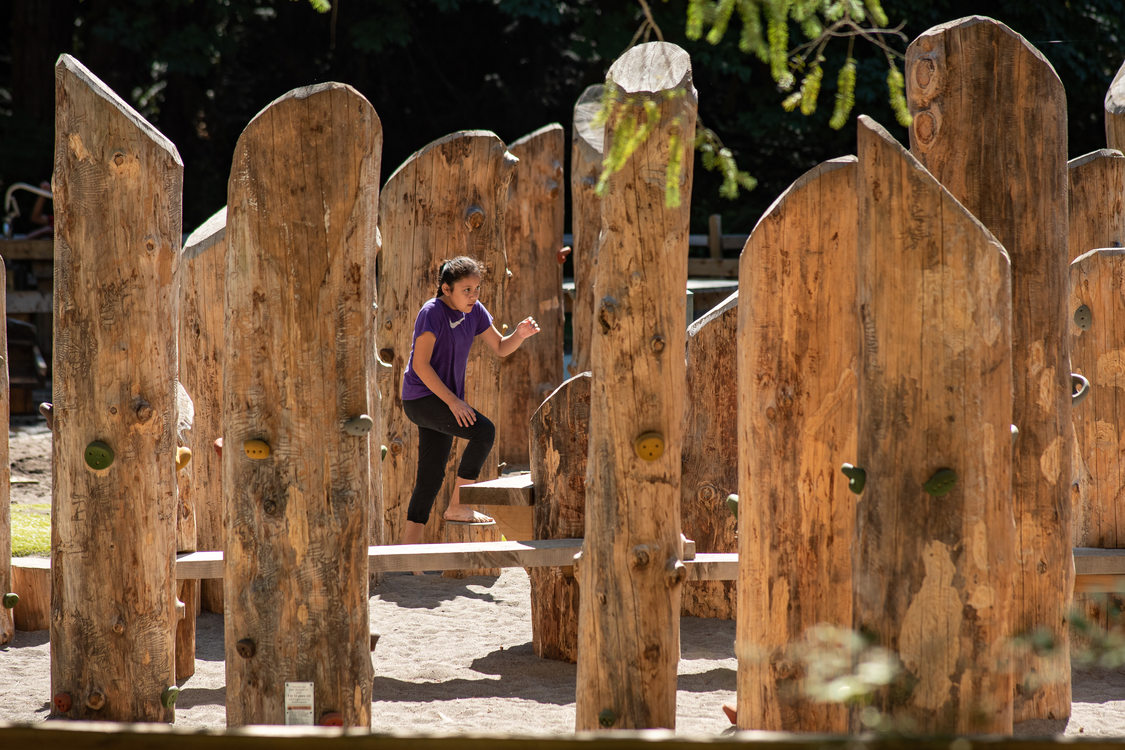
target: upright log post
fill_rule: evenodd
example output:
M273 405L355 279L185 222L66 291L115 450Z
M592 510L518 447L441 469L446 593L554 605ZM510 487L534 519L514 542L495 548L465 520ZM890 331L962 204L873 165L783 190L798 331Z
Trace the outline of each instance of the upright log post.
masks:
M519 160L510 183L508 205L505 215L505 241L508 275L502 307L493 311L499 327L506 325L511 329L527 315L534 315L541 331L507 358L500 370L500 412L496 415L498 459L503 464L522 467L529 466L528 420L542 402L563 380L563 332L562 265L566 256L563 252L564 206L563 172L565 132L559 124L544 127L510 144L507 150Z
M692 147L697 104L688 54L675 45L661 42L637 45L611 65L606 84L615 99L615 110L606 125L607 150L615 138L630 138L646 122L652 131L610 181L602 206L604 228L598 262L596 329L591 348L592 371L586 533L578 571L580 599L576 710L576 729L674 727L681 587L684 579L679 502L682 442L687 264ZM671 173L679 182L679 206L667 206L665 178L670 162L680 166Z
M1067 718L1071 702L1068 615L1073 589L1071 494L1072 475L1071 376L1067 322L1067 123L1065 94L1058 76L1043 55L1010 29L990 18L970 17L935 27L917 38L907 50L907 93L914 120L910 132L911 150L941 184L994 234L1009 254L1012 272L1014 423L1019 431L1013 462L1013 491L1020 571L1014 598L1014 626L1017 633L1043 632L1055 648L1028 650L1018 657L1015 720Z
M726 497L738 491L737 360L738 297L737 292L688 327L686 351L686 389L681 490L681 519L683 535L695 542L698 553L737 553L737 519L727 506ZM683 590L681 609L683 615L708 618L734 619L737 605L735 581L697 581L686 583Z
M367 100L348 85L327 83L294 90L274 101L248 124L236 145L228 193L226 312L223 399L223 484L227 498L225 635L228 725L295 723L284 706L287 682L313 683L312 721L369 728L372 671L369 647L367 551L370 479L370 430L377 415L368 403L368 372L373 361L371 315L382 130L379 118Z
M176 325L173 281L180 251L182 166L176 147L75 59L64 53L56 65L56 129L54 179L55 234L54 291L52 559L52 715L72 718L129 721L172 721L175 712L167 688L174 683L176 507Z
M806 670L798 667L809 629L821 624L850 629L852 622L852 550L856 501L839 466L854 459L856 440L856 399L859 338L856 296L857 220L855 156L822 163L790 185L759 220L741 253L737 341L739 488L739 572L736 653L738 657L738 723L741 728L781 731L848 731L847 707L838 702L826 702L805 679Z
M9 413L10 396L7 354L0 370L0 396L3 400L0 409L0 425L3 429L3 435L0 439L0 646L11 642L15 629L15 620L13 610L17 603L10 595L13 591L11 560L12 544L10 502L10 474L8 429L10 420ZM0 258L0 321L4 322L3 331L0 331L0 351L7 352L6 320L6 272Z
M574 289L571 307L572 355L569 371L572 376L590 369L590 349L594 328L595 299L594 294L594 281L601 223L601 200L595 192L604 156L604 127L594 126L602 107L605 87L600 83L586 88L577 100L573 113L570 185L571 196L572 258Z
M584 372L567 380L545 399L530 420L530 446L531 472L535 495L534 516L534 539L582 538L585 532L586 477L589 439L591 373ZM533 647L537 657L572 662L577 662L579 590L572 568L529 568Z
M403 414L401 398L402 376L411 353L413 330L418 310L436 293L436 282L442 261L462 254L474 257L487 265L480 300L491 311L504 307L507 262L504 250L504 219L510 181L518 162L495 134L485 131L463 131L443 137L415 153L389 177L382 191L379 212L383 248L378 274L380 298L376 319L376 336L382 416L380 444L387 447L382 480L386 543L400 543L417 468L417 427ZM466 402L496 422L501 400L498 357L481 344L471 350L466 378ZM443 537L439 525L453 486L453 469L449 469L426 528L426 541L440 542ZM498 474L495 447L479 479L495 478ZM449 465L456 466L465 441L455 441Z
M863 337L859 386L858 466L866 472L856 523L854 619L856 629L899 656L902 671L890 686L876 691L872 704L887 716L921 734L1012 733L1013 678L1007 660L1011 648L1010 610L1016 567L1011 491L1011 299L1008 257L989 231L960 205L897 141L868 117L859 118L859 207L858 300Z
M1115 149L1101 149L1068 161L1068 257L1070 262L1093 249L1125 246L1125 155Z
M1125 152L1125 63L1123 63L1113 79L1107 92L1104 105L1107 140L1107 147Z
M192 459L181 472L181 504L194 510L197 549L213 551L223 550L222 462L214 442L222 436L222 379L226 269L226 207L218 211L188 236L181 254L180 276L179 365L180 380L194 401L195 417L192 429ZM200 602L204 610L223 613L223 581L218 579L201 581Z

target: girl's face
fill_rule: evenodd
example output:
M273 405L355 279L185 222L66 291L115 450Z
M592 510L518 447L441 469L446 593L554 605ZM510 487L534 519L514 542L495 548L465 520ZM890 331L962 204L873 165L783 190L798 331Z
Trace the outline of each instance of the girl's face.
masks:
M442 284L442 290L446 300L453 308L465 313L470 312L480 296L481 280L480 276L472 275L457 280L451 284Z

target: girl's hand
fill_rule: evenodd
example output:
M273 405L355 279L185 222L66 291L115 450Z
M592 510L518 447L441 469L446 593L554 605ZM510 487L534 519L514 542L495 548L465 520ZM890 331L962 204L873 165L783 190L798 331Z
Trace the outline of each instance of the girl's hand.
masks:
M530 316L520 322L517 326L515 332L518 337L522 340L530 337L540 332L540 328L534 318Z
M476 415L475 410L464 401L460 399L456 399L454 403L450 405L450 409L458 425L463 427L467 427L475 423Z

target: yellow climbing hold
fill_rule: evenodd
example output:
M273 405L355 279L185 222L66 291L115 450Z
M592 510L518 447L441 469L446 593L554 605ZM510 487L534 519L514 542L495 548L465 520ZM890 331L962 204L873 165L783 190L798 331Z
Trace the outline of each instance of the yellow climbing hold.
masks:
M243 445L245 453L249 458L256 460L262 460L268 458L271 452L270 446L265 441L258 439L246 440Z
M189 464L192 457L192 452L190 448L182 446L177 449L176 466L177 471L181 470Z

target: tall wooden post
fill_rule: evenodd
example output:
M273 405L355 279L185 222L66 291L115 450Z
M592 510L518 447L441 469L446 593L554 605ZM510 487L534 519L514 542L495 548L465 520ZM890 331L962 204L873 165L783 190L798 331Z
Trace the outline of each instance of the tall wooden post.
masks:
M0 646L10 642L15 631L13 609L16 603L9 595L13 592L11 561L12 542L11 531L9 442L8 436L10 392L7 359L6 355L0 371L0 405L0 425L3 429L3 434L0 438ZM0 320L5 324L0 334L0 351L7 352L6 319L6 271L0 261Z
M463 131L443 137L415 153L389 177L382 191L379 212L383 248L378 273L379 305L375 321L382 417L380 444L388 448L382 465L386 544L400 543L417 468L417 427L403 414L401 398L402 376L409 358L416 315L424 303L435 295L442 261L463 254L485 262L481 301L490 310L503 307L506 287L506 261L503 230L509 183L518 162L494 133L483 131ZM495 422L500 411L499 359L483 345L473 346L466 376L466 402ZM453 486L453 469L449 469L426 530L427 541L442 540L439 524ZM494 478L498 474L494 448L479 479ZM455 468L465 441L456 440L449 464Z
M1125 155L1115 149L1101 149L1068 161L1068 257L1071 261L1093 249L1125 246Z
M910 132L911 150L940 183L992 232L1009 253L1012 271L1014 422L1018 429L1012 473L1020 573L1014 597L1016 633L1044 632L1056 647L1030 650L1018 658L1015 720L1067 718L1071 713L1070 664L1067 619L1073 588L1071 493L1072 474L1071 377L1067 323L1067 122L1065 96L1060 80L1043 55L1007 27L989 18L970 17L932 28L909 45L906 67L907 93L914 119Z
M52 562L52 714L72 718L130 721L172 721L174 712L167 688L174 683L176 492L175 461L177 412L174 276L180 250L182 163L175 147L74 58L62 54L56 66L56 130L54 176L55 237L54 290Z
M540 326L540 332L507 358L500 369L500 411L496 416L498 459L510 466L527 466L529 462L528 420L542 402L563 380L563 349L562 248L564 224L564 205L563 170L565 132L559 124L544 127L510 144L507 150L519 160L510 183L510 191L505 218L505 241L508 275L502 307L492 311L499 327L506 324L511 329L526 316L533 314Z
M682 562L679 498L682 443L687 262L692 153L697 103L688 54L675 45L659 42L634 46L611 66L606 84L616 98L615 110L606 125L607 150L615 138L633 136L624 123L649 123L653 129L611 181L602 205L604 229L599 257L595 331L591 349L592 382L585 541L578 570L580 597L576 729L674 727L681 588L686 570ZM679 206L666 206L665 178L670 160L678 163Z
M736 653L738 657L738 721L740 728L782 731L847 731L847 709L838 702L825 702L805 680L799 654L809 629L821 624L850 629L852 622L852 550L856 499L839 467L855 461L857 365L859 342L856 291L857 216L855 156L826 161L801 177L778 198L754 228L741 254L739 322L737 334L739 511L739 572Z
M572 375L589 370L591 338L594 334L594 314L595 308L594 281L601 223L601 200L594 192L601 172L604 155L604 127L594 126L603 103L604 85L598 84L586 88L577 101L573 112L570 187L571 194L572 264L574 279L574 290L571 307L572 355L569 371Z
M531 476L534 483L534 539L581 538L585 532L586 479L590 418L590 395L591 373L584 372L567 380L545 399L530 420L530 442ZM528 570L530 578L533 648L537 657L572 662L577 662L579 593L573 570L537 567Z
M371 318L374 286L368 263L374 255L382 134L380 120L367 100L348 85L328 83L294 90L274 101L248 124L236 146L228 192L227 253L223 394L223 484L226 496L225 586L226 700L228 725L301 723L287 714L285 695L289 683L312 683L312 708L303 721L369 727L372 671L369 647L367 552L371 426L376 417L367 400L368 371L373 361Z
M1013 679L1007 659L1011 649L1010 610L1016 567L1011 491L1011 298L1008 257L992 235L947 192L899 143L868 117L859 118L859 209L858 300L863 338L860 369L857 465L866 473L856 520L854 627L897 655L903 670L889 687L876 691L872 704L890 718L921 733L1012 733Z
M1107 147L1115 149L1125 151L1125 62L1113 78L1105 99L1105 116L1107 140Z
M188 236L181 254L180 279L179 354L180 379L195 403L195 417L192 429L192 461L180 472L187 480L181 482L181 504L192 508L196 521L196 548L212 551L223 550L222 463L219 454L214 448L215 440L222 436L222 378L226 268L226 207L218 211ZM223 613L223 581L218 579L201 581L200 597L202 608L212 612Z
M684 439L681 487L682 534L694 541L698 552L737 552L736 518L727 506L726 497L738 491L737 360L738 292L688 326L687 333ZM684 584L681 614L696 617L734 619L736 610L735 581L697 581Z

